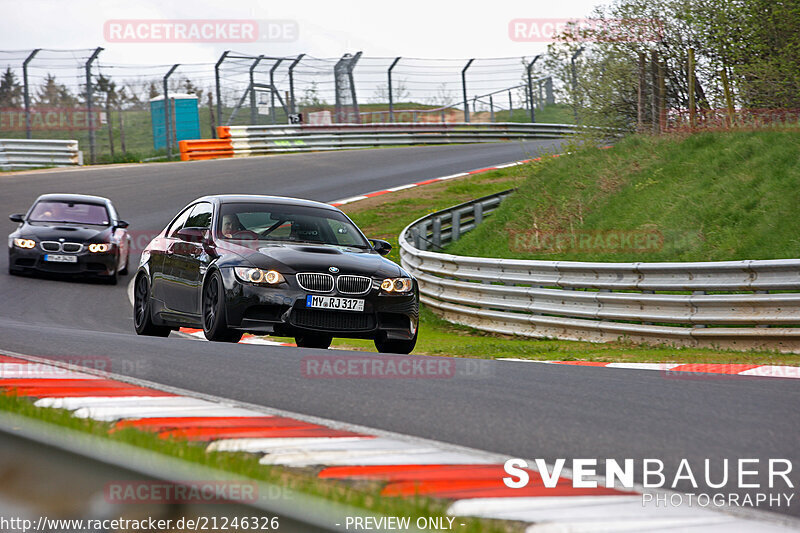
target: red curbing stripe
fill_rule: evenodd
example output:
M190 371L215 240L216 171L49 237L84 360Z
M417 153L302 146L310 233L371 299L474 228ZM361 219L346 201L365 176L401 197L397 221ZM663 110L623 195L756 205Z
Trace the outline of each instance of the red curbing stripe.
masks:
M1 355L0 356L0 363L6 363L23 364L27 364L30 362L29 361L21 359L14 358L9 356Z
M582 366L587 366L604 367L611 363L607 362L603 362L581 361L555 361L555 363L560 364Z
M204 332L203 331L202 329L192 328L181 327L180 329L179 327L179 332L184 333L191 334L200 332Z
M499 479L499 485L494 488L456 488L449 490L445 488L429 492L411 492L407 494L397 494L387 493L388 485L381 494L389 496L393 495L400 496L413 496L417 494L423 494L430 497L449 499L499 498L538 497L563 497L586 496L605 496L638 495L634 492L624 492L601 487L595 488L573 488L570 480L568 485L549 488L530 484L525 487L517 489L506 487Z
M373 197L389 193L391 191L385 190L381 190L383 191L378 191L362 195L364 196L370 198L368 197Z
M342 430L335 430L320 426L307 425L309 426L262 428L199 428L195 430L179 430L160 433L159 438L182 438L195 441L208 441L235 438L284 438L343 437L364 437L364 435Z
M213 436L234 432L239 432L246 433L250 432L269 431L278 428L296 428L300 429L319 428L323 426L321 426L300 421L294 419L275 416L277 417L266 417L259 420L252 421L248 424L241 424L234 421L223 422L219 425L215 425L211 424L199 426L192 425L180 426L161 431L162 435L173 437L180 437L187 438Z
M503 465L468 464L460 465L387 465L353 466L335 466L324 468L317 477L325 479L361 479L393 481L422 481L434 479L497 479L507 476Z
M709 373L732 374L738 374L742 372L763 366L764 365L742 364L703 364L697 363L695 364L683 364L669 369L668 372L696 372Z
M75 389L98 388L123 388L128 389L137 387L129 384L110 380L98 379L61 379L55 378L51 379L43 378L13 378L0 380L0 388L70 388Z
M415 183L413 184L416 186L422 186L434 183L440 181L439 178L434 178L432 179L431 179Z
M173 397L174 395L156 390L136 387L126 388L92 387L94 388L54 387L18 387L3 391L9 395L43 398L50 397L62 398L76 397Z
M585 494L621 494L618 490L601 487L586 489L577 489L573 487L571 479L559 478L554 488L545 487L540 477L532 477L524 489L510 489L503 483L503 475L491 478L467 479L442 479L398 481L390 483L382 490L381 495L388 496L441 495L445 493L452 494L476 493L481 495L472 497L491 497L498 492L512 491L520 496L519 492L528 489L540 495L570 495L577 490L586 490Z
M121 420L114 425L115 429L122 429L130 427L153 431L163 431L172 429L195 428L249 427L262 426L274 417L269 416L259 417L237 416L215 417L198 417L188 416L186 417L165 417Z
M479 169L467 172L469 175L481 173L494 170L498 170L497 169L496 167L487 167L485 168Z

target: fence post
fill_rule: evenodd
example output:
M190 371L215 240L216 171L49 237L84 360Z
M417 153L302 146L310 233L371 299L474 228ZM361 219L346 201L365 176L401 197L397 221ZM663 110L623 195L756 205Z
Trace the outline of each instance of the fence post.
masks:
M352 58L348 65L348 71L347 73L349 81L354 116L357 123L361 123L360 113L358 104L353 72L356 65L362 54L360 50Z
M274 83L274 71L276 70L283 60L283 58L279 58L271 68L269 73L270 79L270 108L271 120L272 124L276 124L275 113L275 95L276 89Z
M640 52L638 54L638 77L637 100L637 132L642 132L644 121L644 95L646 79L645 78L645 57L644 53Z
M572 55L571 62L572 85L573 95L573 106L575 122L577 125L578 121L578 111L577 88L577 68L575 62L578 56L584 51L584 47L582 46Z
M387 72L388 80L388 86L389 112L389 122L394 122L393 94L392 75L392 71L401 58L402 57L396 57L389 67Z
M651 98L652 120L652 133L659 133L660 117L659 87L658 72L658 58L656 50L651 50L651 79L652 91Z
M217 118L216 123L220 125L222 124L222 102L221 93L220 68L230 51L226 49L215 64L215 78L216 96L217 100L216 104ZM214 138L216 138L216 132L214 132Z
M735 112L726 69L723 67L720 71L720 73L722 80L726 103L728 115L729 127L732 127L734 122L734 112Z
M533 97L533 84L532 71L534 66L536 62L541 56L542 54L535 56L533 60L528 64L526 69L527 75L527 86L528 98L530 113L530 123L535 123L535 113Z
M509 117L508 121L510 122L513 121L513 106L512 95L511 90L508 91L509 111Z
M467 95L466 76L467 69L469 68L475 59L470 59L462 70L461 74L462 82L462 87L464 107L464 122L470 122L470 117L469 104Z
M251 65L249 69L249 78L250 86L249 84L250 95L249 93L250 101L250 121L251 125L255 125L258 119L257 115L256 106L255 92L254 77L254 72L257 65L261 62L264 57L263 55L259 55Z
M23 82L25 115L26 125L26 136L28 139L32 139L31 122L30 99L28 76L28 65L34 58L41 49L34 49L23 62Z
M86 93L87 109L89 132L90 154L90 163L93 164L96 162L96 151L95 140L94 123L92 109L93 89L91 75L91 65L103 49L104 48L97 47L85 64L86 86Z
M168 80L174 71L178 68L179 64L174 64L163 78L164 102L165 126L165 138L168 156L169 161L172 159L172 125L169 95L168 92Z
M305 54L300 54L291 64L288 71L289 75L290 92L291 104L289 107L292 113L297 113L298 109L296 103L293 73L294 69L300 61L301 61Z
M495 117L493 105L493 97L490 93L489 97L490 111L490 122L495 122Z
M696 125L695 97L694 56L694 49L689 47L688 52L687 76L688 94L688 99L690 123L690 129L694 129Z

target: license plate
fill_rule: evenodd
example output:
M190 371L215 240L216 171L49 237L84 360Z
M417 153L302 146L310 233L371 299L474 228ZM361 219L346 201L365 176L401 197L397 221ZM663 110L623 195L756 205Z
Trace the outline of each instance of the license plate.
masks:
M44 260L50 262L73 263L77 263L77 256L48 254L45 253Z
M317 308L349 311L364 312L364 299L353 299L336 297L307 295L306 302L307 308Z

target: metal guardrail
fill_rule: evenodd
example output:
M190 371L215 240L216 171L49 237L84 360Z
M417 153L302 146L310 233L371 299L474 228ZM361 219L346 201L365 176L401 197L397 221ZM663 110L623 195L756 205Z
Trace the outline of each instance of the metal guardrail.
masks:
M79 166L83 164L82 153L79 149L77 140L41 140L19 139L0 139L0 170L20 170L32 168L48 167Z
M399 236L401 261L404 267L418 279L422 302L450 321L497 333L601 342L624 338L637 342L747 349L756 348L800 352L800 276L800 259L682 263L605 263L504 259L458 256L437 251L483 221L512 191L505 191L425 216L406 227Z
M477 143L557 138L588 130L574 125L509 123L393 123L389 124L345 124L286 126L223 126L218 128L218 140L183 141L181 145L181 158L185 160L205 159L219 157L238 157L279 153L354 149L385 146Z

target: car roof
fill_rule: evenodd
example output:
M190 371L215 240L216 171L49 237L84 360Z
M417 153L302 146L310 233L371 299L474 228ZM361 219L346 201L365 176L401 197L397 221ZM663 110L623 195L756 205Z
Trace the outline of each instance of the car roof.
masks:
M237 195L229 194L224 195L212 195L199 198L194 201L215 201L221 204L236 203L252 203L275 204L301 206L321 208L337 211L335 207L325 203L310 200L295 198L278 196L241 194Z
M76 202L100 204L111 204L111 201L107 198L98 196L75 194L49 193L51 194L43 194L37 198L37 202L45 200L54 201Z

